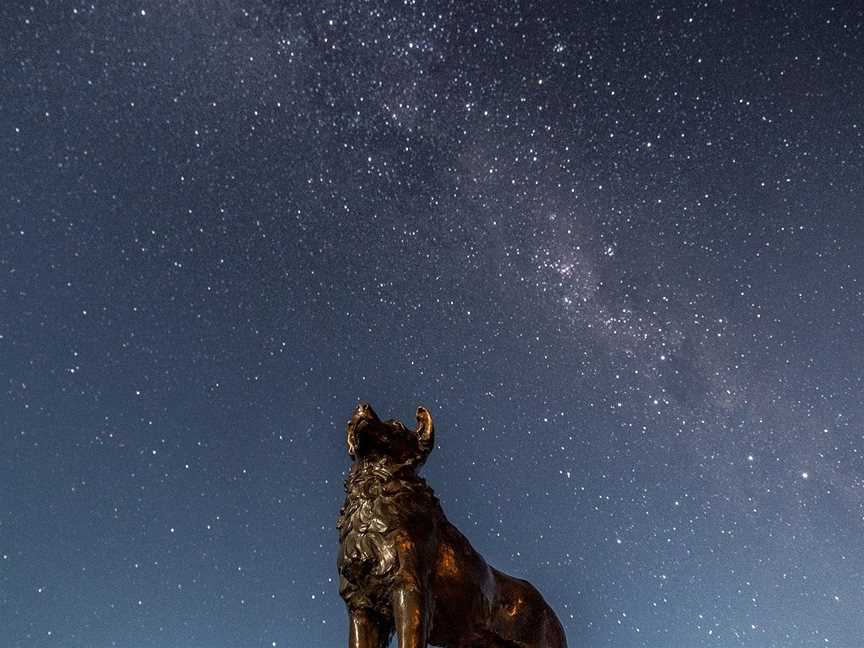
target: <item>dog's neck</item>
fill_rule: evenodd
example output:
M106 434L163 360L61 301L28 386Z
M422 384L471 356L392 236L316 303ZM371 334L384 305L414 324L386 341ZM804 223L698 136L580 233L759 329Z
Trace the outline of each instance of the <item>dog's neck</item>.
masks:
M386 482L392 479L411 480L419 480L414 462L399 462L387 457L378 458L364 458L356 461L349 472L346 481L367 478L375 478Z

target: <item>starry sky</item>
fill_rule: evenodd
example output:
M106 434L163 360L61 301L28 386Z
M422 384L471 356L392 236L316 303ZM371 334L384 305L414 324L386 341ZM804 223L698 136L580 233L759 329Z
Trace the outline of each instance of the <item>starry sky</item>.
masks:
M437 446L423 471L449 516L493 566L534 582L560 616L572 648L861 648L864 634L864 213L864 11L858 2L370 2L9 1L0 4L0 613L9 648L322 648L347 643L347 617L336 587L336 519L350 462L344 446L344 425L359 398L411 426L416 405L427 405L436 421Z

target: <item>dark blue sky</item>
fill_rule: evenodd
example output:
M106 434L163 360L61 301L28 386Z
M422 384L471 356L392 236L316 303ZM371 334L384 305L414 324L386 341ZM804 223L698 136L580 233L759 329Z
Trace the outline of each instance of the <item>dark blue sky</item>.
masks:
M860 648L864 629L864 384L864 19L860 3L793 2L483 3L275 2L37 2L0 4L0 613L4 646L19 648L320 648L347 643L347 618L335 585L336 521L347 466L343 426L358 398L410 424L418 403L433 411L439 442L424 471L450 518L494 566L535 582L562 618L572 648Z

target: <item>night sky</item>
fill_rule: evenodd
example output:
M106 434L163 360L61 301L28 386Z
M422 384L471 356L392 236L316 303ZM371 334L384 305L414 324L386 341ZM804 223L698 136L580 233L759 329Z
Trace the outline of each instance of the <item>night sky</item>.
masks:
M344 443L345 424L359 398L412 427L416 405L427 405L436 421L437 446L423 471L448 515L492 565L535 583L562 619L571 648L862 648L864 633L864 10L858 2L457 2L9 1L0 4L0 644L12 648L322 648L347 644L347 615L337 592L335 523L350 462Z

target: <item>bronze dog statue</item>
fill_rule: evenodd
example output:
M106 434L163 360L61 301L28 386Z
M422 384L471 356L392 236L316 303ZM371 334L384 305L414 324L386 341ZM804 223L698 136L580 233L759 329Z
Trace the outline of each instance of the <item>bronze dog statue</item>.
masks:
M367 403L359 403L347 425L348 454L355 461L344 483L347 495L338 520L340 546L337 564L340 577L339 590L349 611L349 648L386 648L394 631L398 634L398 648L424 648L429 644L446 648L566 648L566 639L561 625L553 610L530 583L507 575L489 566L459 531L446 518L434 493L417 473L434 446L434 429L430 413L423 407L417 408L417 428L413 432L397 420L381 421Z

